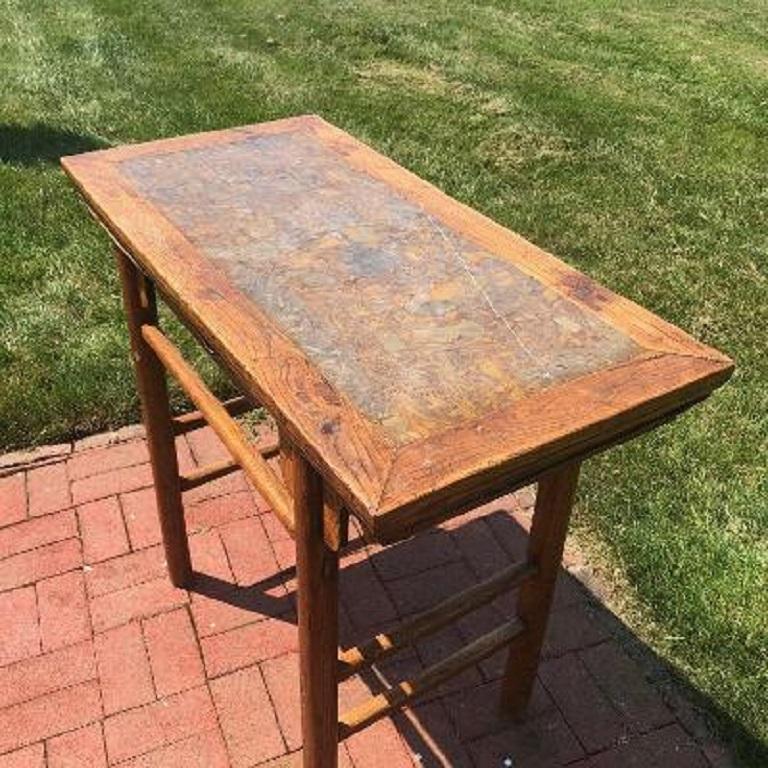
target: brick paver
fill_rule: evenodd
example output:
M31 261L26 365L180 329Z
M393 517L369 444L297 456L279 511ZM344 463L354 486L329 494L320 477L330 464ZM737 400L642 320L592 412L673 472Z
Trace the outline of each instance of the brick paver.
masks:
M120 557L96 564L89 568L85 575L88 594L92 598L117 592L152 580L165 575L167 571L164 554L161 544L132 552Z
M119 591L96 597L90 603L92 622L95 631L100 632L123 624L132 620L151 616L186 603L189 598L185 591L173 587L165 575L153 580L138 584Z
M191 591L176 589L168 582L145 443L141 430L132 428L87 439L49 454L46 463L0 477L0 768L291 768L302 765L293 541L239 472L184 495L196 583ZM500 652L426 697L417 706L347 739L340 747L341 768L506 767L643 768L708 768L708 755L723 755L713 740L700 744L687 711L671 707L613 635L603 607L565 570L560 576L540 674L526 721L515 724L497 711L506 656ZM524 553L533 497L528 489L447 522L433 531L391 548L354 545L342 559L340 623L343 644L358 641L490 574ZM515 608L510 595L478 611L362 677L346 681L339 690L342 709L425 667L502 622ZM185 469L226 455L209 429L178 438L179 462Z
M124 467L111 471L95 474L72 482L71 491L72 499L75 504L83 504L120 493L125 493L151 485L152 481L151 469L149 463L139 465Z
M47 750L48 768L108 768L101 722L97 722L83 728L62 734L47 741Z
M71 571L54 577L37 582L36 586L41 638L43 651L48 651L67 646L90 637L91 633L90 618L84 583L84 574L80 571Z
M244 768L277 756L285 751L284 743L260 669L255 666L216 679L211 682L211 688L233 768Z
M35 655L41 651L40 632L35 591L34 586L7 591L0 591L0 665L8 664Z
M110 714L137 706L152 701L155 697L147 652L143 641L141 627L138 622L131 622L98 634L95 645L99 676L105 713Z
M43 696L48 693L96 678L96 666L94 660L93 642L88 640L81 643L44 654L28 658L10 665L0 667L0 710L16 704Z
M59 690L0 710L0 754L72 730L99 719L102 715L98 683L94 680Z
M45 749L43 743L38 743L22 749L0 755L0 768L45 768Z
M602 691L579 659L575 654L567 654L556 659L545 661L540 668L539 677L568 722L572 730L589 753L594 753L611 746L626 736L626 721Z
M71 491L65 463L61 462L33 469L27 473L28 513L33 516L48 514L71 506Z
M81 543L76 537L53 543L0 560L0 591L31 583L78 568L82 565Z
M217 728L216 715L208 688L204 686L160 699L143 706L116 714L106 720L104 727L108 756L111 763L120 762L158 749L190 737Z
M213 677L292 652L298 652L298 638L293 621L268 618L261 621L234 628L226 632L202 638L200 642L208 676Z
M24 473L19 473L0 478L0 526L6 526L25 519L27 514L27 497Z
M83 544L83 556L84 562L91 564L112 558L128 552L129 548L128 538L120 506L116 498L113 496L83 505L78 508L78 516Z
M217 731L207 731L171 744L121 764L125 768L176 768L180 766L187 768L230 768L230 763L221 734Z
M91 450L79 451L73 454L68 463L68 474L72 481L122 468L148 462L149 458L148 450L144 440L128 441Z
M58 541L78 536L77 522L73 511L68 510L46 516L34 518L18 524L0 528L0 559Z
M198 642L186 609L182 608L144 620L143 624L144 636L149 656L152 674L158 695L162 697L204 684L205 678Z
M158 521L156 500L154 487L146 487L120 495L124 518L132 549L137 550L159 543L161 539L160 525Z

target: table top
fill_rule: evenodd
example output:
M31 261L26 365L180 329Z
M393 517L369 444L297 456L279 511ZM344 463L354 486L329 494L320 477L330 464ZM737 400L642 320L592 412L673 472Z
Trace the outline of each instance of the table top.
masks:
M216 352L246 391L263 402L377 540L393 540L531 479L547 469L594 452L668 418L707 395L731 375L730 360L443 193L315 115L95 152L62 159L63 165L109 233L155 281L166 300Z

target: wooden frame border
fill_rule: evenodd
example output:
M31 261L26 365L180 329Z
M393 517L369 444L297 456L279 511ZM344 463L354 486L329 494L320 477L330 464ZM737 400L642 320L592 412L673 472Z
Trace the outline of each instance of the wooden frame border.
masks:
M621 440L701 400L732 374L731 360L631 302L611 292L534 245L446 195L352 137L313 115L258 125L99 151L61 160L64 167L114 239L142 265L179 316L213 349L228 371L243 385L246 396L264 403L284 433L321 472L326 484L360 520L369 539L392 542L434 522L527 482L546 470ZM237 141L245 135L272 134L297 130L312 134L342 156L353 167L385 183L444 223L628 335L644 348L647 353L626 363L562 383L428 438L397 447L380 427L358 411L344 394L334 389L290 338L196 251L195 247L121 176L118 163L124 159ZM280 360L279 370L262 362L268 358Z

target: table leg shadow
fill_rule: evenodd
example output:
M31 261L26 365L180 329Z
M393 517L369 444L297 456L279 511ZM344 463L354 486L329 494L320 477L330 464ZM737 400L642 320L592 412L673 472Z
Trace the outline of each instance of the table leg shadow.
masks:
M539 671L525 718L513 718L499 706L508 652L505 648L421 697L410 708L347 739L350 754L364 754L366 740L388 737L397 741L402 765L437 766L573 765L583 768L611 759L633 759L645 754L649 765L666 765L663 755L685 755L692 765L709 766L708 756L723 750L691 711L713 711L714 705L653 653L592 592L563 566L559 573ZM437 529L387 548L368 545L357 535L342 553L340 573L340 644L343 649L359 644L373 633L384 632L436 602L466 588L526 555L531 514L524 492L453 520ZM396 686L514 615L517 595L512 591L340 685L341 709ZM191 591L257 614L295 624L295 567L288 567L252 585L240 586L205 573L196 573ZM275 597L275 587L287 587L285 594Z

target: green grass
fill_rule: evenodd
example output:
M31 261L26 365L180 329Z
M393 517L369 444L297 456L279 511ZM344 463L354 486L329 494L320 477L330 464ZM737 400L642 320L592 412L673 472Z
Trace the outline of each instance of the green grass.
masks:
M71 437L136 419L137 409L108 242L87 216L55 162L64 153L317 111L434 183L734 357L739 368L730 384L707 403L669 426L587 465L577 532L599 550L631 587L636 630L711 701L717 720L751 766L768 761L768 445L768 368L766 361L768 234L764 216L768 199L768 38L764 0L626 4L607 2L428 2L401 4L378 1L290 4L264 1L66 0L55 3L0 1L0 444L8 448Z

